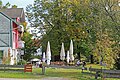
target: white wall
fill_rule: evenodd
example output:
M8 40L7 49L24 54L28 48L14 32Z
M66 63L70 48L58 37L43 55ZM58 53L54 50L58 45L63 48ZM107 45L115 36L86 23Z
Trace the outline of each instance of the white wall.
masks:
M7 55L9 47L0 47L0 50L4 51L3 52L3 57L6 56L8 56L8 53ZM1 62L0 64L2 64Z
M10 65L12 65L16 64L17 63L17 53L18 55L17 49L12 49L9 47L0 47L0 50L4 51L3 52L3 57L6 56L8 56L8 49L10 49L10 56L11 58ZM16 59L16 63L15 62L15 57Z

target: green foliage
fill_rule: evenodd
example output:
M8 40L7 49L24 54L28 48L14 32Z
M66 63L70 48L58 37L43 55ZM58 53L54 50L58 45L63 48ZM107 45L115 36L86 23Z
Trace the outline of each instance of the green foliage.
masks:
M12 5L12 8L17 8L17 5Z
M9 2L5 4L6 5L2 7L4 8L6 8L10 7L11 4Z
M25 60L29 59L32 53L31 54L32 51L31 50L32 38L31 40L32 36L33 35L31 35L27 32L23 34L25 35L22 37L23 42L24 40L25 42L25 46L24 50L25 50L24 58Z
M102 0L76 0L45 0L47 1L41 0L36 0L33 5L34 6L30 5L26 8L28 19L32 26L41 26L40 30L43 31L43 36L41 40L41 44L44 52L46 49L47 41L50 41L52 53L52 55L59 55L60 51L61 43L64 42L65 44L65 50L67 51L69 48L69 44L71 39L73 40L74 46L74 55L75 53L79 54L82 54L87 57L92 53L98 62L101 61L107 64L107 66L111 67L112 69L114 62L115 64L115 59L118 54L116 51L118 51L119 46L120 34L120 26L119 28L120 22L120 16L119 11L118 0L108 0L110 1ZM111 61L108 60L111 59ZM117 49L116 47L117 45Z
M0 0L0 9L3 10L1 9L5 9L9 7L10 7L11 4L8 2L4 5L3 6L3 2Z
M84 9L80 6L83 6L89 4L89 2L83 2L79 3L80 1L77 2L73 1L65 0L67 1L51 1L37 0L34 2L34 6L32 7L29 5L26 9L29 21L31 22L34 18L34 23L31 25L38 26L42 24L44 24L45 25L40 28L42 29L44 28L46 32L45 36L44 34L41 40L41 44L44 52L46 49L46 45L47 41L50 41L51 45L52 54L55 55L59 55L60 51L61 43L64 42L65 44L65 50L67 51L69 48L70 40L73 39L76 44L76 41L81 42L79 41L84 40L86 39L88 34L86 28L87 30L87 25L82 25L87 23L85 23L85 22L87 18L87 15L90 15L89 7L88 6ZM86 53L89 53L85 51L86 50L88 49L86 47L84 51L84 55ZM77 50L77 47L74 49ZM41 7L38 7L39 6ZM85 13L82 13L83 12Z
M114 64L115 69L120 70L120 58L117 58L116 61L115 66Z
M116 49L119 49L115 51L118 53L116 60L115 58L115 63L114 68L118 70L120 70L120 52L119 54L120 50L119 48Z
M116 1L114 0L110 0L108 3L106 0L100 1L102 0L94 1L93 1L94 7L92 4L91 8L92 6L92 10L97 9L97 13L98 14L94 15L96 22L93 24L96 26L93 26L96 34L96 44L93 51L95 58L98 58L95 60L101 61L102 61L102 62L107 64L107 66L112 68L114 63L115 63L115 59L118 54L118 52L117 54L114 50L118 43L117 44L114 42L120 42L116 40L118 40L118 37L120 40L120 37L117 36L115 36L120 34L118 32L119 30L117 26L119 26L118 23L120 21L118 9L115 8L119 6L114 4L118 4L117 0ZM112 15L113 13L114 15L114 16ZM110 6L105 6L108 5ZM117 16L118 16L119 17L115 17ZM114 47L112 46L115 45ZM109 61L110 60L112 61Z
M18 62L17 65L24 65L28 63L24 60L22 60Z
M2 5L2 1L0 0L0 8Z
M102 36L102 39L98 40L96 46L96 48L94 54L97 61L98 59L99 63L102 59L103 63L105 63L109 68L113 68L113 65L115 62L114 58L116 57L116 53L113 52L111 46L115 43L109 38L107 32L105 35L105 32Z
M25 41L25 49L24 47L25 53L23 57L25 61L26 60L29 61L32 57L32 55L33 57L35 52L36 54L36 50L40 47L40 40L38 39L32 39L32 35L27 32L25 32L22 38L23 41Z

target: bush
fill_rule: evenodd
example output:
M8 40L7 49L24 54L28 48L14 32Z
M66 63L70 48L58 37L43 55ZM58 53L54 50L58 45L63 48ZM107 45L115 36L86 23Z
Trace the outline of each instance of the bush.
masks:
M19 65L23 65L27 63L25 60L22 60L17 63Z
M118 70L120 70L120 55L119 53L118 58L115 59L115 61L114 68Z

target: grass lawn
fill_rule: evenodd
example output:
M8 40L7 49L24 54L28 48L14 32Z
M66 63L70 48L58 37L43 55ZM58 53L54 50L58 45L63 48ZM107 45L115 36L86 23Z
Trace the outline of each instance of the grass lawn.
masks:
M81 74L81 70L75 69L66 69L58 68L60 69L54 68L47 68L46 70L45 77L63 77L68 78L72 80L95 80L94 77L89 76L88 74L82 73ZM41 69L35 69L35 73L36 71L39 75L39 71L41 71Z
M102 69L110 69L104 66L99 65L101 64L88 64L85 66L89 68L91 66L93 68L101 69L102 66Z
M41 70L42 72L41 68L36 68L32 70L34 71L32 73L28 73L20 72L22 73L18 72L4 72L0 71L0 78L26 78L27 80L27 78L31 79L29 78L34 79L38 79L46 77L62 77L69 78L71 80L95 80L94 77L95 76L92 76L89 74L85 72L83 73L81 73L81 70L77 69L65 69L59 68L61 69L51 68L46 68L46 70L45 75L40 74L42 73ZM109 80L118 80L116 79L106 79ZM101 80L103 79L99 79L97 80Z
M41 70L42 72L41 68L37 68L33 69L33 72L31 73L17 72L4 72L0 71L0 78L28 78L39 79L45 77L61 77L70 78L72 80L95 80L94 77L92 77L87 74L81 73L81 70L73 69L59 69L53 68L55 69L51 68L46 68L46 70L45 75L40 74L42 73Z

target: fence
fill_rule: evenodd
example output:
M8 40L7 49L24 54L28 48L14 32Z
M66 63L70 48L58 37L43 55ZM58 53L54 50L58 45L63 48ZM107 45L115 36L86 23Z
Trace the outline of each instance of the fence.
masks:
M3 72L10 71L23 72L24 72L24 65L0 65L0 71L5 71Z
M95 72L95 79L99 78L97 77L106 78L120 78L120 70L110 70L104 69L100 68L102 69L97 69L90 67L89 69L90 73Z

